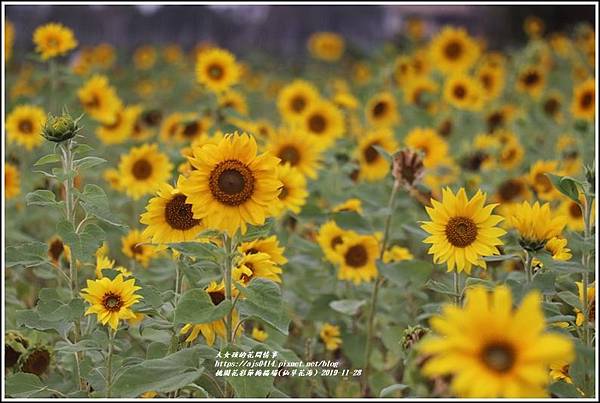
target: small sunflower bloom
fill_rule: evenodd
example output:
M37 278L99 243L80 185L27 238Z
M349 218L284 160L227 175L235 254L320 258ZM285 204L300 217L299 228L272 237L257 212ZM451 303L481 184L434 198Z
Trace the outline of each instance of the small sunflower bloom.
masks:
M33 41L36 46L36 50L40 55L43 61L60 56L63 56L78 45L77 41L72 30L59 23L49 23L37 28L33 35Z
M332 351L337 350L342 343L342 340L340 336L340 330L339 326L330 324L326 322L321 328L319 335L327 350Z

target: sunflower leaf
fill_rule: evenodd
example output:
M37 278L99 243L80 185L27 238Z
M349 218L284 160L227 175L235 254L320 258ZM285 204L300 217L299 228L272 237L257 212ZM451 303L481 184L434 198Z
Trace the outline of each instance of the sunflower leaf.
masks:
M107 196L103 189L96 185L92 184L86 184L83 193L80 194L80 203L83 209L89 214L108 224L124 229L128 227L114 220L114 214L111 213Z
M575 202L579 204L579 193L585 190L584 184L576 179L566 176L560 176L549 173L545 174L556 189L569 198Z
M273 386L274 376L270 375L268 376L225 376L225 378L229 384L233 387L236 398L247 398L251 397L258 398L266 398ZM230 358L226 361L240 367L249 360L243 358ZM243 350L237 346L227 345L223 351L225 353L242 352ZM250 351L262 351L265 349L255 345Z
M7 246L5 249L5 267L8 268L21 265L25 267L37 266L44 263L48 262L48 244L41 242L34 241L17 245Z
M220 319L227 315L232 307L231 301L225 300L221 301L218 305L214 305L208 293L202 289L192 289L183 294L175 310L175 322L180 324L187 323L201 324L202 323L209 323Z
M266 322L282 333L286 335L288 334L289 319L286 315L279 286L273 281L261 278L253 278L246 287L236 284L237 289L247 298L239 301L238 304L239 311L247 315L256 317Z
M105 232L97 224L89 224L85 226L81 233L76 233L72 223L62 219L57 226L57 231L63 242L71 248L72 258L79 260L83 262L90 261L95 252L105 239Z
M44 390L48 387L43 384L38 376L28 373L17 373L6 378L5 389L7 397L18 398L26 398L31 397Z
M28 193L25 198L26 202L28 206L34 205L45 206L53 206L60 207L65 203L62 201L57 201L54 193L48 190L42 189L38 189L38 190Z
M44 156L37 160L34 164L34 166L39 166L53 163L62 161L61 160L60 155L52 153L54 154L49 154Z
M92 156L88 156L74 161L74 169L78 171L85 169L91 168L98 165L102 164L106 162L106 160L102 158Z

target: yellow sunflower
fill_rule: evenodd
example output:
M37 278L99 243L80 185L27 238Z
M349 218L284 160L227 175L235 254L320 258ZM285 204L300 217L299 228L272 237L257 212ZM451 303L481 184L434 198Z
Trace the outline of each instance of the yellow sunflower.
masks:
M158 151L158 144L145 144L138 147L133 147L128 154L122 155L120 161L118 169L121 176L120 185L125 190L126 194L136 200L145 195L153 193L161 183L167 182L170 177L173 166L166 155Z
M333 263L338 261L338 254L336 250L337 246L343 243L343 236L348 232L337 226L334 220L329 220L320 227L317 237L317 241L327 260Z
M569 384L573 383L572 379L569 375L569 370L570 366L569 363L563 360L559 360L554 362L550 364L550 375L553 381L563 381Z
M439 87L437 83L428 77L419 76L410 79L403 87L404 95L404 99L407 104L413 105L430 112L434 110L436 95L439 89Z
M148 70L152 68L155 64L157 60L158 55L156 50L153 46L147 45L138 47L133 54L133 62L136 69L143 70Z
M181 115L180 128L176 130L180 140L189 142L200 138L203 136L207 135L208 130L212 127L213 121L209 116L200 116L193 113Z
M268 339L269 336L267 332L262 329L258 326L254 326L252 330L251 337L255 340L260 341L258 342L263 342Z
M503 214L506 206L515 203L519 203L525 200L531 199L531 192L529 191L527 179L523 177L515 177L513 178L509 178L500 183L497 188L494 198L499 204L499 211Z
M374 95L367 103L365 112L366 114L367 120L372 126L379 127L387 127L396 124L399 120L398 108L397 103L393 95L389 92L382 92Z
M5 192L4 194L6 199L11 199L17 197L20 193L20 174L17 166L6 162L4 166L5 188Z
M427 212L432 221L423 222L421 227L431 235L422 242L432 244L427 253L433 254L433 263L447 263L448 273L456 269L459 273L463 270L470 275L473 266L488 268L483 257L501 254L496 246L504 244L500 239L507 231L495 226L503 220L503 217L491 213L498 204L489 204L484 206L486 194L479 191L469 200L463 187L455 195L448 187L443 190L442 202L431 199L432 207L426 207Z
M589 284L587 290L588 311L589 315L588 320L591 324L595 324L595 296L596 292L595 287L595 281L594 283ZM584 314L579 310L575 308L576 314L576 326L582 326L585 320ZM584 301L584 288L582 282L576 282L578 290L578 295L582 305Z
M170 144L181 139L182 136L183 124L182 124L184 116L182 113L174 112L165 117L166 118L162 121L159 133L160 139L164 142Z
M335 213L335 212L339 212L348 211L355 212L359 214L363 214L362 202L360 199L354 198L350 198L341 203L334 206L331 211Z
M242 255L236 264L232 272L233 279L246 286L253 278L263 278L271 280L275 282L281 283L281 277L282 269L273 262L269 254L261 252L250 254L246 254Z
M583 214L579 204L570 199L565 199L560 205L558 209L558 214L563 215L567 218L567 222L566 227L573 231L579 232L583 232L584 226ZM595 199L592 205L592 211L591 218L592 222L595 222ZM584 196L580 193L579 199L582 205Z
M336 139L342 136L344 132L344 120L342 112L332 102L321 100L311 104L307 109L303 117L302 123L301 127L308 133L318 140L317 143L321 149L327 148L334 143Z
M277 134L271 137L267 145L266 150L280 159L282 164L288 163L295 168L308 177L316 179L318 170L321 165L321 154L315 139L303 132L297 129L281 129Z
M326 349L330 351L334 351L338 349L342 343L342 340L340 336L340 330L339 326L326 323L320 328L319 336L322 341L325 345Z
M148 244L152 242L149 237L142 234L142 231L138 230L131 230L129 233L121 238L122 248L122 252L128 257L142 264L143 267L147 267L151 259L157 256L160 249L153 245Z
M106 169L103 174L103 179L109 184L112 189L119 191L123 191L123 189L121 185L121 177L119 172L118 169L110 168L112 169Z
M379 128L367 133L364 137L360 138L358 146L355 153L359 163L359 178L369 181L376 181L385 177L388 173L390 169L390 162L376 150L374 146L378 146L392 154L398 149L398 144L394 138L394 134L389 128Z
M15 33L14 26L11 21L5 20L5 29L4 33L5 35L4 40L5 58L5 62L8 62L11 58L13 50L14 41Z
M284 248L279 245L279 241L275 235L270 236L270 237L262 239L258 239L248 242L243 242L238 248L239 252L245 254L266 253L275 264L280 265L286 264L288 260L284 255Z
M46 121L46 116L44 110L40 107L29 105L20 105L13 109L6 119L6 131L9 142L14 142L30 150L42 144L44 140L41 134Z
M563 121L564 118L562 113L563 103L562 97L559 91L551 91L548 95L544 97L542 104L542 109L547 117L559 123Z
M317 89L314 85L307 81L301 80L295 80L282 88L279 92L277 99L277 105L280 115L285 121L292 122L296 122L300 120L311 105L320 99L319 91Z
M217 48L213 48L204 51L198 55L196 62L196 75L197 81L207 87L210 91L218 93L225 91L238 82L240 73L239 66L234 55L230 52L224 49Z
M434 129L428 128L413 128L407 135L404 141L405 145L413 149L421 151L424 154L423 163L426 168L434 167L442 163L448 156L448 144Z
M452 73L466 70L473 65L480 55L480 48L474 39L463 29L446 26L433 38L429 46L432 65L444 73Z
M573 95L571 107L571 112L575 118L584 119L590 121L594 121L595 117L595 82L593 79L589 79L576 86L573 90Z
M542 35L545 28L544 21L540 18L536 16L528 16L524 22L523 28L527 35L531 38L538 38Z
M245 234L247 224L262 225L268 215L272 203L276 201L282 184L277 178L276 168L280 160L266 152L257 156L257 146L254 137L237 132L224 138L217 144L207 144L199 148L193 148L194 157L189 159L194 169L181 184L181 190L188 197L187 202L191 203L195 218L204 220L208 228L224 230L232 236L239 229Z
M480 109L483 105L483 92L481 86L478 81L466 75L456 75L449 77L444 86L444 99L451 105L457 108L462 109L475 111Z
M243 94L237 91L229 90L225 92L220 94L218 98L219 107L225 109L231 109L236 112L240 115L244 116L248 115L248 106L246 98Z
M123 106L121 101L116 92L115 88L110 85L107 77L102 75L93 75L77 92L77 96L85 111L94 119L107 124L113 124L116 118L117 113L121 110Z
M567 261L571 259L572 255L571 250L567 246L567 240L563 238L554 237L546 242L545 249L552 254L552 259L562 261Z
M501 141L502 147L498 156L498 161L502 167L508 170L513 169L519 166L523 160L525 152L518 138L512 133L505 132L498 137Z
M376 262L379 256L379 241L375 235L363 235L346 231L342 236L342 242L335 245L335 254L331 255L338 266L338 279L352 281L356 286L362 282L371 282L378 274Z
M544 247L547 241L555 237L560 236L567 222L567 217L562 215L558 215L550 209L550 205L547 203L541 205L536 201L532 206L527 200L520 204L516 204L510 207L506 213L505 217L509 226L516 229L520 236L520 245L529 250L538 250Z
M329 32L316 32L309 37L308 46L309 51L313 57L322 60L329 62L335 62L341 58L345 49L345 42L343 37L337 33Z
M158 189L156 197L150 199L146 208L146 212L141 215L140 219L140 223L147 225L142 234L143 237L151 239L152 243L167 243L182 242L194 240L203 229L202 220L196 219L193 216L191 204L186 203L186 197L179 189L183 177L180 175L176 189L167 183L161 184Z
M482 65L477 71L476 76L482 90L483 96L487 102L499 97L504 89L505 81L505 71L501 68L495 68L488 65Z
M366 63L358 62L354 64L352 71L352 76L353 80L357 85L361 86L366 84L371 80L372 74L370 67Z
M526 93L534 98L538 98L542 93L545 86L545 81L546 81L544 73L539 67L532 66L524 69L520 72L517 78L516 88L520 92Z
M505 286L496 287L491 294L483 287L477 286L467 289L464 307L449 305L443 307L441 315L435 316L429 322L434 332L421 341L417 347L420 352L431 356L422 369L423 373L428 376L453 375L450 382L451 390L456 396L466 398L519 398L548 396L545 388L549 382L548 369L551 363L561 359L570 364L574 358L574 347L567 336L545 331L546 325L542 309L542 297L538 291L533 291L526 295L518 308L514 309L510 289Z
M125 107L116 112L114 120L109 123L102 123L96 130L96 134L103 144L109 145L116 144L121 144L129 138L133 131L137 115L136 111L134 107Z
M403 247L396 245L389 249L384 252L383 259L384 263L388 263L395 262L410 260L414 259L414 257L408 248Z
M59 23L49 23L37 28L36 29L33 35L33 41L36 46L36 52L38 52L43 60L47 60L55 57L64 55L77 46L77 41L72 30Z
M561 194L553 185L549 178L547 177L546 173L557 175L563 174L558 169L559 162L551 160L547 161L540 160L535 162L531 167L529 173L529 178L530 184L537 194L537 197L543 200L555 200L560 198Z
M306 180L303 174L297 169L286 163L277 167L277 176L283 185L276 201L272 206L272 214L275 216L279 216L288 210L296 214L300 213L302 207L306 202L308 195Z
M135 293L140 287L135 285L135 279L131 279L124 281L123 275L119 274L112 280L106 277L96 280L87 280L87 287L82 290L81 295L83 299L91 305L86 311L84 315L96 314L98 321L104 325L108 324L113 330L117 329L120 320L134 319L135 315L131 308L135 304L144 297Z

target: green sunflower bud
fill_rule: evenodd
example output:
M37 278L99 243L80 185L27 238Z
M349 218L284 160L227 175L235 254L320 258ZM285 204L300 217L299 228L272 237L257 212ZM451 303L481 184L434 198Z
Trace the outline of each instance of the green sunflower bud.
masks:
M59 143L73 138L81 129L79 122L83 115L76 119L73 119L69 113L64 110L60 116L56 116L50 113L41 134L48 140Z
M48 346L39 344L31 347L23 354L19 358L17 364L18 369L22 372L34 374L39 376L46 372L50 365L52 357L52 353Z
M5 368L12 368L16 364L18 360L26 351L30 343L20 332L10 330L5 335Z

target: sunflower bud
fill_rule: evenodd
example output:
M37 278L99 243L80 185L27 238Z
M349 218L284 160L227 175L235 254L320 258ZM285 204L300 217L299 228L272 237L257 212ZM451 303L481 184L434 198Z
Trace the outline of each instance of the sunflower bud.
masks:
M418 153L410 149L403 149L394 155L392 174L396 180L396 183L406 188L412 188L420 182L424 174L424 167L422 158Z
M50 365L52 354L49 348L44 345L36 345L31 347L23 354L19 357L17 365L20 371L22 372L34 374L39 376L46 372Z
M401 342L402 347L406 351L411 350L412 346L422 339L430 330L419 325L415 326L409 326L404 332Z
M10 368L14 366L17 362L20 357L25 353L30 343L20 332L14 331L8 331L5 336L5 368Z
M50 113L41 134L48 140L59 143L73 138L81 129L81 128L78 124L82 116L74 120L69 113L64 110L60 116L56 116Z

